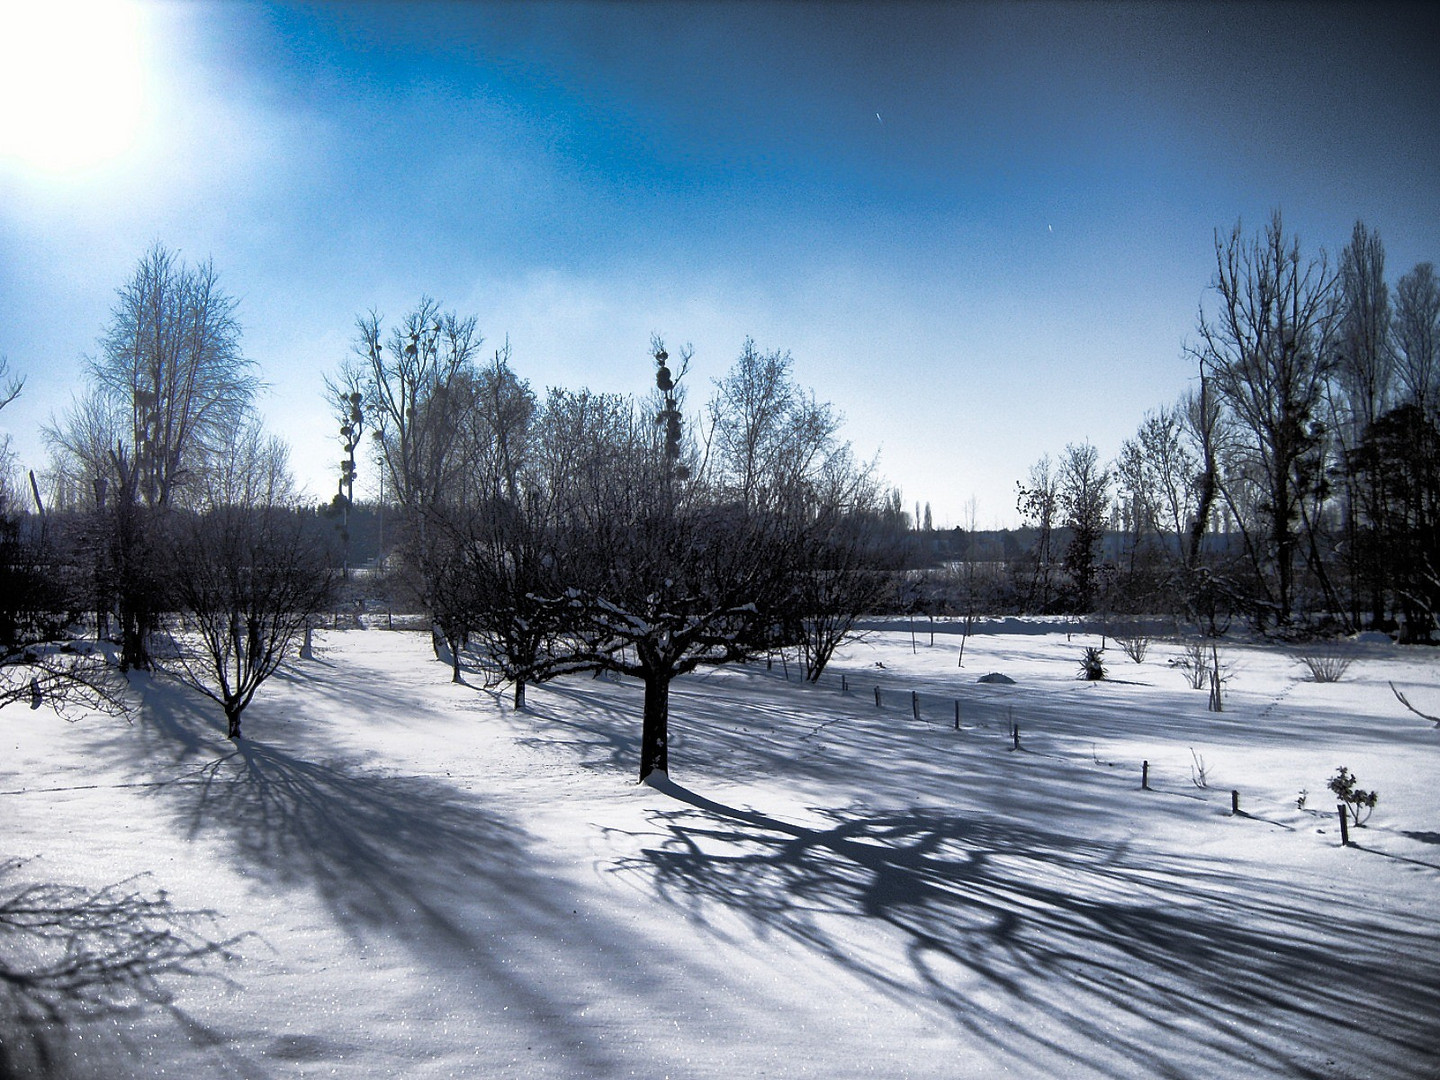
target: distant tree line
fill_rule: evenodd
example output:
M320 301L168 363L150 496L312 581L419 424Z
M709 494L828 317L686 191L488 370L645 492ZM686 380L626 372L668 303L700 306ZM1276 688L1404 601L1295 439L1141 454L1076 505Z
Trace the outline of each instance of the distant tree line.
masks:
M1196 366L1196 384L1181 400L1147 415L1113 462L1102 462L1095 448L1083 442L1041 459L1017 485L1017 507L1024 525L1003 550L1004 574L990 574L986 602L997 611L1170 613L1215 630L1240 617L1266 632L1289 634L1382 629L1413 643L1433 640L1440 597L1440 287L1431 263L1421 263L1402 276L1391 294L1380 237L1359 222L1334 268L1322 253L1308 257L1276 213L1260 234L1248 237L1240 226L1215 240L1216 272L1188 351ZM954 607L939 578L930 585Z

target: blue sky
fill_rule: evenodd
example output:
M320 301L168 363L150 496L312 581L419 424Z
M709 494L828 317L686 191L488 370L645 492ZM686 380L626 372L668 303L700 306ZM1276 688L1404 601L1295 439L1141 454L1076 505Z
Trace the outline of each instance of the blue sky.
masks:
M64 85L87 103L45 130L123 108L102 129L131 133L125 149L57 167L0 126L0 351L27 380L25 396L1 415L25 466L43 466L38 424L67 405L121 283L154 240L194 260L211 257L239 307L246 349L270 386L260 404L317 498L332 493L339 454L320 381L346 354L359 311L401 316L423 293L477 319L492 347L510 339L514 367L533 384L644 392L650 332L695 345L692 401L731 364L746 337L793 353L796 376L847 415L846 437L914 502L931 502L937 524L962 524L972 497L980 526L1014 523L1014 484L1041 454L1087 439L1111 457L1147 411L1176 399L1193 373L1182 352L1213 271L1215 229L1259 228L1277 206L1308 252L1338 254L1358 217L1384 238L1392 281L1420 260L1440 261L1440 82L1433 50L1440 24L1427 6L1138 4L204 4L71 0L70 23L35 25L23 4L0 9L0 41L45 65L1 96L0 117L47 108ZM99 60L71 73L54 39L109 16L123 14ZM103 70L129 49L132 67Z

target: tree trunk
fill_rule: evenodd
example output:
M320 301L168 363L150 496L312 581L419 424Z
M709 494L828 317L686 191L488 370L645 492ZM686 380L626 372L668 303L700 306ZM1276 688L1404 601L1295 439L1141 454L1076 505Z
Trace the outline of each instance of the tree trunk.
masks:
M526 701L526 684L524 678L517 678L514 683L513 702L513 706L516 711L524 710Z
M227 737L232 740L238 740L241 736L241 718L242 710L227 705L225 709L227 721Z
M668 773L668 700L671 677L669 673L648 672L645 677L644 710L639 778L642 783L651 772L658 771Z
M1275 553L1278 581L1278 625L1285 626L1289 624L1291 612L1293 562L1295 537L1289 521L1290 490L1287 459L1282 459L1272 489L1272 542Z
M146 645L146 635L141 616L133 610L123 610L121 614L121 659L120 666L122 671L136 670L147 671L152 667Z

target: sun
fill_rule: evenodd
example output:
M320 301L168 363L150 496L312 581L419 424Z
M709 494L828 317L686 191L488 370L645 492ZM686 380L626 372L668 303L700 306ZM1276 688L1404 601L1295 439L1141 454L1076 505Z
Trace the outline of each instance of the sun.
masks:
M10 161L45 174L62 175L87 169L118 158L138 139L143 114L145 94L140 9L131 0L0 0L0 155L0 165Z

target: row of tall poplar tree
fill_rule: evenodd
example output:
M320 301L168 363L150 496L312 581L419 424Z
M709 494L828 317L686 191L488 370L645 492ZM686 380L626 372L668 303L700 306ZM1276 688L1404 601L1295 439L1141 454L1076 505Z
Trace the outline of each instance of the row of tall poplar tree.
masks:
M1214 626L1238 614L1269 630L1397 628L1403 641L1429 641L1440 609L1440 283L1430 262L1416 265L1390 289L1381 238L1361 221L1333 267L1323 251L1308 256L1276 212L1261 232L1249 237L1240 225L1215 239L1216 272L1188 351L1196 366L1196 384L1176 404L1149 414L1109 465L1087 443L1069 445L1057 460L1042 459L1019 486L1018 509L1036 535L1022 574L1021 603L1035 609L1090 610L1101 600L1119 611L1183 612Z

